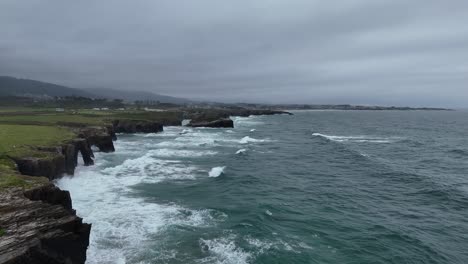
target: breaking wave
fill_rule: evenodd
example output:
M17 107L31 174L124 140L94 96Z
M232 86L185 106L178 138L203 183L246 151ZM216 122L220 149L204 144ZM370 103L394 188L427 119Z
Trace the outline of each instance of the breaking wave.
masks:
M240 149L238 150L237 150L235 154L242 154L246 153L247 150L245 149Z
M139 158L126 160L120 165L99 170L92 167L79 167L73 178L67 177L63 178L56 183L59 187L70 191L74 203L74 207L85 222L92 223L93 227L90 238L90 245L88 251L88 263L135 263L142 253L140 247L150 247L151 236L157 235L163 239L165 230L174 225L198 227L208 226L215 223L216 219L212 210L192 210L173 203L161 204L146 201L141 198L136 198L131 195L132 186L149 180L158 181L164 178L193 178L190 173L196 168L184 166L174 161L160 161L153 159L148 154ZM104 155L97 153L97 160L104 159Z
M208 174L210 178L211 177L217 177L221 176L224 172L225 166L221 166L219 167L215 167L210 170Z
M329 135L318 133L313 133L312 136L314 136L324 138L331 141L340 142L344 142L365 143L392 143L399 139L400 138L388 138L384 137L366 136L363 135L359 136L343 136Z
M254 142L265 142L266 140L261 139L257 139L249 137L250 136L246 136L242 138L239 142L241 144L246 144Z

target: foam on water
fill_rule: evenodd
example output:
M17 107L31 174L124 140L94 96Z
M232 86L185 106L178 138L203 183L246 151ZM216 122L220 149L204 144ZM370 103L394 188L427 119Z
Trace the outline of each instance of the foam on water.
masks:
M241 117L235 116L237 117L231 117L232 120L233 118L234 123L234 127L248 127L257 126L262 124L264 123L258 120L262 117L257 116Z
M99 170L95 169L101 165L97 162L96 167L78 167L74 178L64 177L56 183L61 188L70 191L75 208L79 216L83 217L85 222L92 223L92 230L90 240L90 246L88 250L88 263L133 263L133 259L138 259L139 254L143 254L142 248L151 246L150 237L165 231L169 227L174 225L191 226L197 227L210 225L215 221L210 210L191 210L175 204L159 204L148 202L142 199L131 196L132 191L131 186L145 181L150 175L145 165L156 162L147 155L133 160L127 160L120 165L110 168ZM191 169L180 167L173 167L179 164L168 162L157 168L153 176L162 173L169 177L182 173L189 173ZM104 160L104 155L97 153L97 160ZM166 172L163 171L164 167L169 167ZM164 235L160 234L160 239L164 239Z
M224 146L233 144L237 143L235 139L232 139L226 136L226 133L220 132L212 132L212 130L207 130L198 128L195 130L191 130L190 132L182 133L178 133L176 137L172 140L160 142L156 144L157 147L180 148L188 148L209 147L213 147Z
M215 155L219 153L215 151L205 150L196 150L198 151L192 150L186 150L174 149L166 148L163 148L159 149L151 150L150 153L152 156L159 157L191 157L189 158Z
M175 160L161 160L153 157L151 151L141 157L133 159L126 159L123 163L113 167L109 167L100 171L104 175L108 175L117 177L128 184L136 184L140 182L157 182L169 179L173 180L192 179L196 178L194 174L198 169L197 167L188 165Z
M224 169L226 168L225 166L221 166L219 167L215 167L210 170L208 174L209 176L210 177L218 177L224 173Z
M249 137L250 136L246 136L244 137L240 140L239 141L240 144L257 143L255 142L265 142L266 140L261 139L257 139Z
M245 264L249 263L249 259L251 258L251 254L238 247L234 241L235 237L234 236L225 237L214 239L200 239L199 243L202 250L207 251L210 255L202 260L202 263L232 264Z
M386 138L382 137L366 136L341 136L329 135L318 133L314 133L311 135L324 138L332 141L339 142L345 142L366 143L389 143L396 142L394 141L398 138Z

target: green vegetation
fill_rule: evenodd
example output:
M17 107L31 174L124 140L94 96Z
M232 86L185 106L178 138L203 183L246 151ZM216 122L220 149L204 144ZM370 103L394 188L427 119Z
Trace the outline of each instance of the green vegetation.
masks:
M34 147L41 146L53 146L61 143L74 137L74 133L68 129L54 126L13 125L0 124L0 190L7 188L14 187L28 188L37 184L41 184L48 180L41 177L33 177L21 175L16 171L15 164L10 157L20 157L24 156L43 157L48 153L39 151Z
M0 237L4 236L6 232L3 228L0 228Z
M88 124L95 125L99 125L103 123L102 116L98 115L90 115L66 114L48 113L50 114L33 114L30 113L22 115L6 115L0 116L0 123L17 124L26 124L49 125L53 125L63 123Z
M16 157L27 155L34 155L35 153L33 146L53 146L58 145L67 140L71 139L76 135L68 129L60 127L54 126L21 125L0 124L0 159L4 158L5 156Z
M2 174L0 171L0 190L5 189L3 188L18 187L29 187L29 185L25 180L20 178L19 175L11 174Z
M17 172L15 168L15 163L11 159L4 157L0 157L0 191L7 188L16 187L24 188L26 189L34 186L43 184L47 182L47 179L43 177L37 177L31 176L21 175Z
M183 113L180 111L172 111L150 112L138 110L127 110L123 111L119 110L114 110L100 111L88 109L80 110L69 110L64 112L38 111L26 111L26 108L21 108L21 111L15 111L9 107L7 111L2 113L0 108L0 124L12 124L35 125L61 125L65 126L84 125L103 125L110 124L113 120L120 119L148 120L165 124L173 124L182 120Z

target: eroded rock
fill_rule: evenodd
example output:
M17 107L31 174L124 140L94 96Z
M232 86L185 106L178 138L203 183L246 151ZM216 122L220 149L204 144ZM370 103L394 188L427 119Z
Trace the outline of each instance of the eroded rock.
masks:
M202 127L221 128L233 128L234 126L233 120L227 118L225 119L219 119L214 121L208 122L201 122L189 123L188 126L195 127Z
M113 125L114 131L117 133L155 133L162 132L163 130L163 125L159 123L155 122L139 120L114 120Z
M24 193L20 188L12 188L6 191L0 192L0 226L6 232L0 238L0 263L9 264L40 264L44 263L63 264L78 264L85 263L91 225L82 222L81 218L77 217L71 207L71 202L69 194L52 185L48 184Z

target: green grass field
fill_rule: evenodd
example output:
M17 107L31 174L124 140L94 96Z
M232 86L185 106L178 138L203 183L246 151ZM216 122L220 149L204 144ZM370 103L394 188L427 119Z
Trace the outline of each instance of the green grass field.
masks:
M17 157L33 153L32 147L37 146L51 146L58 145L65 141L71 139L76 135L68 129L60 127L54 126L23 125L0 124L0 156L8 156Z
M159 112L149 112L133 110L134 111L104 111L84 110L60 112L44 112L14 111L10 109L12 111L0 113L0 124L13 124L46 125L62 125L66 124L87 125L103 125L110 124L112 120L119 119L126 119L147 120L157 122L173 124L176 121L182 121L182 112L175 111Z

